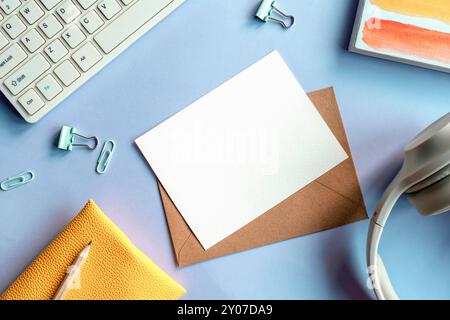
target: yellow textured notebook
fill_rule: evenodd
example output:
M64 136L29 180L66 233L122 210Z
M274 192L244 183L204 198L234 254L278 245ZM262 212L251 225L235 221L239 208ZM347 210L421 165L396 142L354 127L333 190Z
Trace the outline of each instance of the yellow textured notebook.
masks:
M64 230L34 261L1 296L0 300L19 299L23 300L32 299L40 300L52 298L65 276L67 269L89 241L93 241L89 257L81 270L79 280L66 295L66 299L82 300L87 299L97 300L130 299L178 299L185 293L184 289L166 274L138 249L131 242L117 226L108 219L95 203L91 200Z

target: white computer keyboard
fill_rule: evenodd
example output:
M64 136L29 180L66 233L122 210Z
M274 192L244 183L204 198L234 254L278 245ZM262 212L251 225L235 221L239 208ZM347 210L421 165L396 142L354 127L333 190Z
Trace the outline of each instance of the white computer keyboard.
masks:
M181 4L185 0L0 0L0 71L1 91L27 122L34 123L40 119L135 41Z

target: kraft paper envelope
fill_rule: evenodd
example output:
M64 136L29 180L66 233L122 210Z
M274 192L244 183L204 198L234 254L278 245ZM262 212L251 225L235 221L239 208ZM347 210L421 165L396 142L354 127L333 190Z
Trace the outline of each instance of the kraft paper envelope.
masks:
M336 99L332 87L308 94L310 98L349 156L349 158L333 169L291 196L247 225L209 249L205 251L160 183L159 186L161 196L171 236L176 259L179 266L184 266L281 241L296 237L329 229L347 224L367 218L367 213L355 169Z

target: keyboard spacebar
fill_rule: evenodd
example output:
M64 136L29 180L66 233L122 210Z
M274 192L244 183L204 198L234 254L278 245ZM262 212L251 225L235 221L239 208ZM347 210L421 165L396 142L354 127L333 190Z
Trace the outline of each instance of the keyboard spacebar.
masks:
M105 53L109 53L156 15L169 4L175 0L140 0L93 38Z

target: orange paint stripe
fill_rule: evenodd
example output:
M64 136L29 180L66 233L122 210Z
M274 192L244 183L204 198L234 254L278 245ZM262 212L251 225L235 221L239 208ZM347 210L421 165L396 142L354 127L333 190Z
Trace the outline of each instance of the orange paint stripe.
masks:
M450 33L436 31L394 21L372 18L366 21L363 33L363 41L370 47L376 50L380 50L411 55L427 59L446 63L450 63Z
M399 14L417 17L437 19L450 24L450 0L371 0L372 3L385 10L398 13Z

